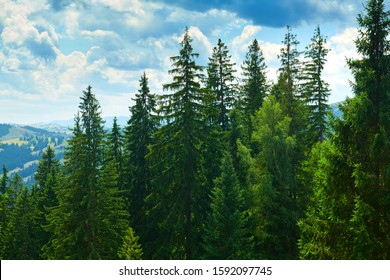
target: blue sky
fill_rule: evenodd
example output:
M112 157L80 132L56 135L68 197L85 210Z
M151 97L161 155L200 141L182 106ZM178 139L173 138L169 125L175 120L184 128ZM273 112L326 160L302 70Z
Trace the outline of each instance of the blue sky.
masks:
M185 27L189 27L195 51L200 53L199 63L205 66L213 47L219 38L226 43L237 66L238 74L249 43L255 38L259 40L268 66L268 77L270 81L275 79L279 65L278 56L287 25L291 26L301 43L299 47L302 51L309 42L315 27L319 24L331 50L323 77L331 86L332 92L330 102L341 101L352 94L347 80L351 78L345 59L357 57L353 41L356 37L356 15L363 10L363 3L355 0L272 0L232 0L228 1L216 0L178 1L156 0L0 0L0 122L22 123L26 124L74 118L82 92L89 84L101 103L103 116L129 116L128 107L134 104L132 100L139 87L139 78L145 70L153 93L162 94L162 84L170 82L171 78L168 72L171 65L168 57L177 55L180 47L179 43Z

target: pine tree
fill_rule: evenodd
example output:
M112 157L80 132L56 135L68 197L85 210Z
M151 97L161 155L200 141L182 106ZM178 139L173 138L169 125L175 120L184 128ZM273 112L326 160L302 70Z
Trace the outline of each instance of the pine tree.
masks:
M2 168L2 176L0 182L0 192L1 194L5 194L7 189L8 179L8 171L4 164Z
M390 13L385 10L384 1L378 0L370 0L365 8L365 14L360 14L357 19L360 27L359 35L356 41L357 50L363 57L358 60L349 60L348 64L355 78L353 88L355 96L342 104L340 108L343 113L343 118L334 120L332 126L333 134L328 152L322 154L321 163L328 163L313 168L323 184L315 183L316 190L311 207L307 211L306 218L299 223L302 234L300 245L302 258L364 259L389 259L390 245L388 231L390 224L390 198L389 193L390 177L388 172L390 165L390 160L388 155L390 151L389 138L390 127L389 104L390 69L389 58L390 44L388 37L390 30ZM319 239L318 229L327 228ZM321 196L315 194L321 192Z
M221 175L215 179L215 185L212 190L211 199L211 210L207 218L205 225L203 246L205 247L204 259L246 259L251 258L251 238L247 237L246 227L248 207L246 205L243 192L235 172L230 154L226 153L222 160Z
M247 166L247 183L251 190L252 205L251 210L253 218L255 234L255 249L257 258L274 259L291 259L296 257L297 251L296 245L297 241L296 216L296 212L295 201L292 196L294 182L293 173L293 167L291 163L291 158L295 141L294 137L289 136L289 127L291 120L288 116L284 116L281 107L272 96L264 100L262 108L257 113L254 118L255 125L252 137L252 150L239 143L239 152L243 166Z
M0 225L0 259L4 259L5 244L5 229L3 220L2 218ZM3 212L6 199L6 195L4 194L0 194L0 210L2 214Z
M203 93L200 83L203 77L202 72L202 67L197 65L194 59L199 55L193 52L191 44L192 40L187 29L181 43L182 48L178 56L171 57L173 68L168 72L173 75L172 83L164 85L164 89L170 91L161 98L161 112L164 125L156 132L157 143L152 146L150 157L154 164L154 177L155 190L153 195L150 199L155 202L154 214L165 218L159 222L159 246L156 250L155 257L183 259L192 259L196 244L194 236L198 229L194 222L198 213L193 208L197 206L194 199L204 199L205 194L200 189L204 178L199 171L202 163L201 153L200 149L204 116L204 107L202 103Z
M245 59L242 65L243 74L243 83L242 87L243 95L243 105L245 113L245 120L249 136L250 137L252 130L252 117L256 112L262 105L264 99L269 89L269 86L267 82L266 73L267 69L264 58L263 53L257 40L255 39L249 47L248 51L246 54Z
M128 198L130 201L130 210L132 221L132 226L139 235L142 244L145 244L144 248L148 249L147 242L155 237L149 235L149 223L147 223L145 214L147 210L145 202L146 197L151 193L151 165L150 160L146 157L149 152L149 146L154 143L153 136L157 128L157 117L155 116L156 104L156 96L150 92L147 75L144 72L140 80L140 87L139 92L134 100L135 104L130 109L131 117L125 130L125 155L127 183L129 187ZM146 257L150 256L149 251L146 250ZM150 251L155 251L152 247Z
M122 171L123 163L123 137L121 133L121 129L117 122L117 118L115 117L114 116L113 123L113 128L112 126L111 132L108 136L108 143L111 147L111 149L112 157L117 167L117 171L119 175Z
M9 218L8 204L8 200L7 187L9 179L8 178L8 172L7 168L3 165L2 170L2 176L0 180L0 209L1 213L0 220L0 258L4 260L4 253L6 246L6 239L5 241L6 236L7 226Z
M32 206L32 202L27 187L22 186L16 199L15 207L11 214L10 221L8 225L9 229L7 240L7 247L5 257L6 259L17 260L25 260L36 259L37 250L33 234L32 233L33 229L34 213L36 209Z
M39 241L39 237L36 233L40 231L39 212L31 193L23 183L23 180L17 172L9 181L4 199L5 215L5 225L6 227L2 233L3 259L38 259L40 254Z
M66 153L64 170L66 182L56 189L59 205L51 208L47 217L49 224L46 228L54 235L46 246L44 256L50 259L115 259L120 246L123 232L128 226L127 220L127 212L123 210L124 204L117 188L118 174L113 160L108 159L107 152L103 145L106 136L103 126L103 121L100 115L100 106L89 86L83 93L80 104L81 119L78 114L75 119L75 125L73 131L73 137L68 141L69 146Z
M302 94L309 108L308 121L309 128L308 131L308 143L311 145L318 141L323 141L325 138L325 133L327 130L327 114L330 110L330 107L327 103L329 94L330 96L329 84L322 79L322 75L326 61L326 57L329 51L326 47L326 39L321 34L320 27L317 26L310 45L306 47L305 56L307 61L304 65L301 78L302 82Z
M300 62L299 58L300 54L298 50L299 41L297 40L296 35L292 34L292 29L287 25L287 32L283 41L283 47L281 50L281 54L278 56L281 61L281 66L279 69L279 76L277 82L272 89L272 93L280 104L283 112L291 118L290 135L296 134L296 133L301 131L303 125L302 120L304 119L303 112L305 112L303 105L303 101L298 90L298 82L300 71Z
M233 67L236 64L231 62L231 58L227 46L219 39L216 47L214 47L212 55L209 59L210 61L207 68L208 77L207 80L207 86L215 95L216 106L219 112L218 123L221 127L223 131L229 129L229 113L234 104L237 87L235 80L234 73L236 72Z
M293 175L290 194L296 205L299 215L303 215L303 210L305 206L307 193L308 191L304 188L303 183L305 175L302 169L302 164L309 147L307 144L307 117L308 109L305 103L305 100L299 87L299 82L301 75L301 70L300 53L298 49L299 42L289 26L287 26L287 32L283 41L283 47L279 56L281 63L279 70L279 74L278 81L272 89L272 93L280 104L283 113L291 119L288 135L295 138L296 142L290 158L293 169Z

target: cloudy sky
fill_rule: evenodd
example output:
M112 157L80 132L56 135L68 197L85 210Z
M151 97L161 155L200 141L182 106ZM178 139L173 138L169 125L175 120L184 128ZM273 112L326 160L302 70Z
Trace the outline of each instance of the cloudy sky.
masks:
M153 92L162 94L162 84L170 82L171 78L167 71L172 67L168 57L177 55L180 48L179 43L185 27L189 27L195 51L200 53L199 64L206 65L212 49L220 37L226 44L239 71L249 43L255 38L259 40L267 62L269 80L274 80L280 63L277 57L286 31L286 25L290 25L300 42L300 50L304 50L313 34L315 27L319 24L331 50L323 77L330 83L332 91L331 103L343 100L351 92L348 81L351 77L345 61L357 56L353 41L357 34L356 15L363 10L363 3L359 0L217 0L178 1L158 0L0 0L0 123L5 122L29 124L56 120L71 119L77 111L82 91L90 84L101 104L104 116L129 116L128 107L133 104L131 100L139 87L139 78L145 70Z

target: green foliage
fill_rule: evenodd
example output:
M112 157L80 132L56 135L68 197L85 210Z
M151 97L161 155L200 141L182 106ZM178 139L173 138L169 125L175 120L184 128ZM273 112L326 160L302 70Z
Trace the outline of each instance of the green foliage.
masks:
M321 184L314 181L315 190L312 203L307 212L306 218L300 222L302 237L300 243L302 258L363 259L389 259L390 245L388 235L388 229L390 225L390 217L389 213L390 201L389 191L390 178L389 174L390 160L388 156L390 150L389 141L390 124L388 111L389 101L388 89L389 85L390 66L388 62L389 48L388 34L390 26L389 13L384 11L383 1L370 0L366 7L366 14L357 16L360 27L359 36L356 41L357 49L363 57L359 60L348 62L355 78L354 87L355 97L344 102L340 108L343 113L343 118L334 120L332 126L334 133L331 138L331 144L319 155L321 164L313 170L321 179ZM316 232L321 231L321 236Z
M127 213L124 209L123 199L119 194L117 186L118 175L114 160L104 160L107 156L104 147L105 132L103 128L103 122L100 116L100 106L89 86L81 98L80 108L81 120L77 115L75 119L75 125L72 138L69 143L64 170L66 180L63 185L55 189L59 204L51 208L47 217L49 225L45 228L53 235L50 241L45 247L44 257L51 259L115 259L121 243L122 233L128 226Z
M242 106L245 112L245 117L246 125L248 129L249 138L252 133L252 117L259 108L261 108L264 99L266 95L269 90L269 86L267 82L266 73L267 69L264 58L263 53L257 40L255 39L249 47L244 61L242 65L243 75L242 95L241 102L243 103Z
M124 260L141 260L143 255L142 249L139 243L139 238L135 233L131 227L129 227L126 231L123 239L123 243L122 246L119 251L118 254L119 259Z
M319 25L316 29L311 41L310 45L306 47L305 56L307 60L304 64L301 77L300 78L302 82L301 89L303 97L307 104L309 110L308 119L308 132L307 140L309 145L313 145L315 142L324 140L327 129L327 114L331 107L327 104L330 93L329 84L322 79L322 75L326 61L326 57L329 51L326 47L327 40L321 35L321 33Z
M35 245L36 240L33 234L34 228L34 219L36 208L34 207L27 187L23 186L20 191L17 197L15 207L11 215L10 220L8 225L7 244L6 252L4 257L7 259L21 260L22 259L37 259L37 249Z
M164 89L169 91L168 94L162 96L160 102L160 109L165 125L160 128L155 135L156 143L151 146L150 158L153 162L154 176L153 182L154 186L154 193L149 199L152 211L151 215L159 218L158 226L160 230L160 236L161 240L155 249L154 257L167 258L192 259L196 244L194 240L199 225L194 225L194 220L202 221L195 217L198 213L193 209L198 203L207 201L207 192L198 193L205 178L201 175L202 154L200 150L203 137L204 113L203 97L204 91L201 86L200 81L204 78L201 72L203 68L197 65L194 59L199 55L194 53L191 44L192 40L187 29L181 43L182 48L178 56L171 57L173 68L168 72L173 75L172 83L164 85ZM196 197L200 201L195 201Z
M130 203L131 223L135 231L139 234L148 256L148 255L146 243L155 236L148 235L149 227L147 222L145 213L147 209L145 202L146 197L151 193L151 167L150 161L147 157L149 150L149 146L154 143L153 134L157 130L158 120L155 115L156 105L156 96L150 93L148 79L145 73L141 76L139 93L136 94L135 105L130 108L131 113L131 117L125 130L125 151L125 172L127 189L125 192Z
M230 62L231 60L227 46L219 39L216 47L214 47L212 55L209 59L209 63L207 69L208 76L207 81L207 87L212 91L215 96L215 105L218 109L219 115L217 121L217 123L221 126L222 130L226 130L230 127L229 120L229 113L234 104L237 87L235 80L234 73L236 72L233 68L235 64Z
M273 97L264 100L263 107L257 112L253 122L255 125L252 137L252 142L253 151L242 145L239 146L240 155L244 166L248 166L247 177L247 183L251 190L252 204L251 210L254 224L256 247L256 258L277 259L290 259L296 257L296 243L297 239L296 218L296 204L293 196L294 190L294 185L293 170L291 162L291 154L295 143L294 138L288 135L291 119L283 114L282 110Z
M361 58L347 61L354 76L353 88L355 96L340 104L341 119L328 114L329 85L321 78L327 55L326 41L318 26L304 54L304 63L300 62L299 43L288 26L281 51L278 78L269 95L264 58L257 39L252 42L242 65L243 76L241 88L237 86L234 67L227 47L220 39L209 60L206 79L203 74L204 68L197 64L188 28L184 34L179 55L172 57L172 82L164 85L165 94L161 96L151 95L146 74L141 75L139 90L130 109L131 116L123 135L115 117L111 132L105 132L99 103L89 86L83 93L63 165L56 157L53 144L59 142L47 138L43 130L24 126L28 134L14 142L28 141L10 163L16 164L24 154L35 160L39 156L31 153L30 145L43 151L35 176L36 184L28 189L19 173L13 175L3 166L0 182L0 258L5 259L238 259L389 259L390 197L390 12L386 11L383 0L368 0L364 13L358 15L359 34L355 42ZM8 137L22 132L13 126L0 125L0 135ZM3 145L0 150L3 160L5 154L17 154L17 145Z
M247 236L248 224L248 208L245 204L245 200L243 190L240 185L235 171L231 157L228 153L222 158L221 175L215 179L215 185L211 193L211 210L206 221L204 233L204 240L203 245L205 249L204 259L247 259L252 257L252 238Z

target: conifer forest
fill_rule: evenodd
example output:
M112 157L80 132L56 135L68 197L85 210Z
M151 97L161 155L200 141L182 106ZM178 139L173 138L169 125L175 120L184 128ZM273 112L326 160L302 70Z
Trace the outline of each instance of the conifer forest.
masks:
M19 175L8 175L7 165L2 167L0 182L0 259L72 259L77 260L100 259L329 259L390 259L390 14L382 0L368 0L361 14L357 15L359 30L355 43L359 59L345 59L354 77L351 83L354 95L340 104L341 118L332 114L328 100L331 90L322 75L329 51L326 38L319 26L314 26L311 43L302 48L292 28L288 25L279 54L280 66L276 83L269 81L261 44L255 39L248 47L245 59L240 64L243 76L239 80L227 46L221 38L215 46L206 66L198 65L196 57L201 56L192 46L192 39L186 28L180 46L180 51L170 57L170 82L163 85L164 93L151 93L148 76L144 73L139 80L139 90L130 109L127 125L121 128L115 119L111 130L105 129L100 105L91 86L81 89L79 107L75 109L74 126L62 161L57 160L54 149L49 145L40 158L33 187L25 186Z

